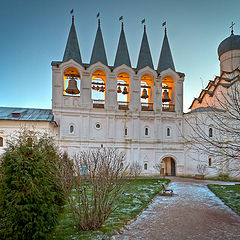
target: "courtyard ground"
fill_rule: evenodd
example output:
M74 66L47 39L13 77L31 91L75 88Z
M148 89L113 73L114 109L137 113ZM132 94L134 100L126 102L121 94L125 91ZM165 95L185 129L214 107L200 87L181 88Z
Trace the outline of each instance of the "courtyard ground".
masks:
M240 239L240 216L238 215L228 207L208 189L207 184L235 184L231 183L210 181L196 180L184 178L180 178L172 177L170 186L168 187L174 189L174 196L162 196L158 195L152 203L148 207L132 224L128 225L121 235L117 235L112 238L119 240L130 240L134 239L154 240L163 239L179 240L186 239L203 240L208 239L227 240L233 240Z

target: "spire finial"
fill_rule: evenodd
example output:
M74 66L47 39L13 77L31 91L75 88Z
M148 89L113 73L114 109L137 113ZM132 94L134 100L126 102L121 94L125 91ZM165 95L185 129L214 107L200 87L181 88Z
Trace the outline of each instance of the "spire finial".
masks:
M100 26L100 12L97 13L98 23L99 28Z
M231 28L231 35L234 35L234 29L233 28L235 24L232 20L232 23L230 27L228 28Z
M123 16L120 16L119 19L120 22L121 20L122 24L122 31L124 27L123 20Z
M74 10L73 8L70 12L70 13L72 16L72 24L74 24L74 17L73 12L74 14Z
M144 31L146 31L146 27L145 20L146 22L145 17L141 22L143 25L144 23Z
M165 35L167 33L166 22L165 20L162 24L162 27L166 26L165 27Z

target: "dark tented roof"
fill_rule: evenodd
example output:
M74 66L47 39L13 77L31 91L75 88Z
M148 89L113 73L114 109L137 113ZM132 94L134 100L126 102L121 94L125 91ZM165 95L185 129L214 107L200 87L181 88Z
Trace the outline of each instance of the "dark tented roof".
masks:
M157 72L159 73L166 69L170 68L175 71L175 68L172 56L168 39L166 31L166 28L165 30L165 34L162 47L158 64Z
M72 59L81 64L82 63L80 51L78 41L76 32L74 24L74 16L72 22L72 23L68 38L67 43L64 54L63 61L64 62L68 61L68 60Z
M53 114L51 109L43 109L27 108L7 107L0 107L0 120L15 120L34 121L45 121L49 122L53 121Z
M120 66L120 65L124 64L130 67L131 67L131 64L128 49L126 40L123 26L123 22L122 24L122 28L119 41L116 55L114 65L114 67Z
M93 48L91 57L90 64L93 64L99 61L107 66L108 65L107 60L104 44L101 30L100 23L100 19L99 22L96 36Z
M147 66L151 67L150 68L154 69L153 65L152 58L149 45L147 36L146 32L146 28L144 25L144 31L142 40L139 55L137 65L137 70L141 69Z

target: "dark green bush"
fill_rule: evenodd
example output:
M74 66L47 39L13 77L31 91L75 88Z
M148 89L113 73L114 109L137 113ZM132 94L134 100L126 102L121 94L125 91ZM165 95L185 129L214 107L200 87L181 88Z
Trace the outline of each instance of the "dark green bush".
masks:
M46 136L37 136L37 134L31 133L31 138L29 141L29 134L25 131L20 134L18 138L8 144L8 147L2 158L1 169L2 176L0 180L1 181L0 190L0 235L4 239L45 239L48 233L52 230L56 223L58 214L65 202L66 196L59 181L59 165L61 157L58 153L52 139Z

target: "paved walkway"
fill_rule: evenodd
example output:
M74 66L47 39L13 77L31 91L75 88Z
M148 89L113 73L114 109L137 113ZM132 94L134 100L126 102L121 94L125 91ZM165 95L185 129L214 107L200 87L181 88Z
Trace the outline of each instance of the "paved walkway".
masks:
M240 216L223 204L221 200L214 195L206 186L207 184L216 182L208 181L203 181L180 178L171 178L172 182L168 187L174 189L175 196L157 196L153 202L137 219L136 221L126 227L122 235L115 236L115 239L122 240L142 239L147 240L162 240L166 239L175 240L208 240L212 239L221 240L240 240ZM217 184L221 184L219 181Z

